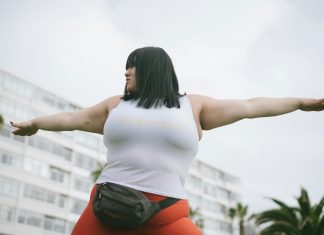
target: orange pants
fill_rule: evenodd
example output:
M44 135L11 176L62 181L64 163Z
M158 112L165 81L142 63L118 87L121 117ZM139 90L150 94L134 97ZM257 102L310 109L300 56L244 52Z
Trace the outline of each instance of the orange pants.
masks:
M139 228L134 230L116 230L109 227L100 222L95 216L92 210L92 202L96 191L96 187L94 186L91 192L90 200L87 206L81 215L74 228L71 235L93 235L91 234L100 235L185 235L202 235L201 231L193 224L189 218L189 205L187 200L180 200L174 204L160 211L160 212L150 219ZM166 197L158 195L144 192L145 196L151 201L158 201L162 200Z

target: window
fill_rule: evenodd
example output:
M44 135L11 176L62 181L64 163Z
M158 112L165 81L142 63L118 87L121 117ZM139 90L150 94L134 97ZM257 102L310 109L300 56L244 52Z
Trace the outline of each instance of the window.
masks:
M214 186L206 182L204 182L203 185L203 193L207 195L213 195L214 187Z
M11 116L19 120L26 120L30 118L30 113L29 115L30 109L31 108L26 107L26 105L9 99L4 97L1 99L0 106L0 111L2 114L6 114Z
M65 208L67 204L68 200L68 197L64 195L59 194L58 197L57 205L62 208Z
M0 135L5 137L10 138L11 133L11 129L10 129L9 125L4 124L0 131Z
M39 136L32 136L28 138L28 144L32 146L48 152L50 152L58 156L63 158L68 161L71 161L72 150L63 146L58 144Z
M19 181L9 178L1 176L0 177L0 194L6 195L9 196L14 196L14 197L18 196L19 188Z
M66 224L64 220L53 217L47 216L45 216L44 225L44 229L46 230L53 231L61 233L65 233L65 228Z
M55 132L58 134L70 139L73 139L74 135L74 132L68 131L63 131L59 132Z
M32 185L28 184L24 184L24 191L23 196L29 198L36 200L42 201L43 202L52 204L57 206L61 208L65 208L67 204L68 197L64 195L56 193L56 192L48 190L47 189Z
M33 174L45 177L48 177L48 171L49 165L46 163L42 161L36 159L25 157L23 164L23 169L28 172Z
M56 193L49 191L47 191L46 194L45 198L46 202L53 204L55 203Z
M54 107L56 102L54 97L49 94L48 94L44 92L40 91L42 93L41 96L41 100L48 105L52 107Z
M13 222L15 219L15 208L11 207L3 206L0 205L0 222Z
M220 225L220 229L223 231L230 232L231 233L232 232L232 228L231 224L225 222L221 222Z
M0 163L14 167L19 168L21 164L21 158L17 156L14 156L13 154L5 152L2 152L0 149Z
M229 200L231 199L231 193L227 190L223 189L219 189L220 195L222 198Z
M203 186L202 185L202 180L195 176L191 175L190 175L188 180L188 184L192 187L200 191L201 191Z
M8 74L5 75L3 79L4 79L3 83L4 89L14 92L17 95L27 98L32 97L30 96L34 93L32 85L28 84L28 83L13 76Z
M52 167L50 167L50 178L51 180L63 183L66 182L68 175L68 173L67 172L62 170L58 168Z
M74 175L74 185L73 183L74 189L85 192L89 192L91 188L92 184L93 184L91 179L85 177Z
M68 106L67 111L77 111L82 109L77 106L73 104L69 103Z
M25 141L25 136L23 136L13 135L13 140L20 141L18 142L24 143Z
M216 202L208 200L208 199L203 198L202 201L202 208L209 211L216 212L216 205L215 207Z
M62 155L61 155L65 160L70 161L71 161L72 150L68 148L64 147L64 149Z
M72 150L61 145L60 145L53 143L52 152L52 153L64 158L65 160L70 161L71 161Z
M81 214L85 207L86 207L87 203L87 202L77 199L72 199L72 205L71 212L77 214Z
M67 102L66 102L57 96L51 94L45 91L41 90L39 90L39 95L38 95L43 102L44 103L51 107L62 110L63 111L69 111L68 108L69 108Z
M44 138L37 136L32 136L28 138L28 144L32 146L48 152L50 152L50 148L51 146L49 144L50 141L46 141Z
M59 101L58 100L56 107L57 105L57 108L63 111L66 109L66 103Z
M68 234L71 234L74 227L75 227L75 223L69 221L67 226L68 228L67 227L68 231L67 230Z
M217 212L218 212L222 214L226 215L227 211L225 206L219 203L215 204L217 205Z
M79 153L75 153L75 157L74 164L79 167L85 169L89 170L91 171L96 169L97 167L97 160L93 159L93 158L84 154Z
M239 183L239 179L238 179L234 177L229 175L225 175L224 178L225 182L227 182L233 184L238 184Z
M45 201L46 195L46 190L45 190L42 188L35 186L27 184L25 184L24 187L24 196L29 198L41 201Z
M37 227L42 227L43 220L43 216L41 214L32 212L31 211L21 210L20 210L18 214L18 223L24 224Z
M98 136L93 135L93 134L77 131L75 137L76 135L76 141L82 145L84 145L88 147L96 150L99 149L99 140Z
M214 178L214 171L216 171L212 168L206 165L202 165L201 170L202 175L206 176L208 178L213 180Z

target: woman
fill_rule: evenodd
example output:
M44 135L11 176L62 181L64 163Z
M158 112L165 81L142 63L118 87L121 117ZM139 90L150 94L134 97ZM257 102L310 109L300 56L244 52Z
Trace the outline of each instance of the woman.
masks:
M181 200L161 211L137 229L129 230L117 230L103 224L94 215L92 209L92 203L96 190L95 186L92 190L89 203L79 219L72 233L74 235L92 234L101 235L108 234L113 235L117 234L130 235L140 234L147 235L175 235L179 234L192 235L202 234L188 218L189 208L184 186L185 176L192 160L197 152L198 144L202 137L202 130L209 130L236 122L245 118L254 118L280 115L298 110L309 111L322 111L324 107L324 99L290 98L254 98L246 100L222 100L200 95L186 94L179 94L178 81L170 58L163 49L155 47L145 47L133 51L129 56L126 63L126 85L123 95L111 97L91 107L75 112L66 112L53 115L40 117L20 123L11 123L17 129L12 132L17 135L33 135L40 129L51 131L59 131L80 130L104 135L104 142L108 149L107 159L108 165L102 172L97 181L98 185L109 182L130 187L141 191L150 201L160 201L167 197L174 197Z

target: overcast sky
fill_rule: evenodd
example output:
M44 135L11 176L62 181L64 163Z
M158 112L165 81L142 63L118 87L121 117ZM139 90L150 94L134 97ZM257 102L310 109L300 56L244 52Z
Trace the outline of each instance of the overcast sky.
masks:
M100 0L27 0L0 0L0 68L84 107L91 106L111 96L122 93L125 81L124 74L125 61L129 53L138 47L147 46L158 46L164 48L172 58L180 84L180 92L200 94L222 99L246 99L254 97L293 97L324 98L324 1L316 0L273 0L185 1L166 0L162 1ZM313 202L317 202L324 194L324 113L296 111L282 116L245 120L204 133L197 158L207 160L217 167L241 178L243 202L250 205L250 213L270 208L275 205L263 197L275 197L293 205L302 185L307 189Z

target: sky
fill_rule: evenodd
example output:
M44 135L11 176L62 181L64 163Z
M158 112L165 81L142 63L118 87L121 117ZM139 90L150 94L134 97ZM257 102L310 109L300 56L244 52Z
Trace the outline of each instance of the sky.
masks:
M33 83L44 89L65 98L82 107L89 107L111 96L122 94L125 82L125 61L131 51L144 46L156 46L164 48L173 60L182 93L206 95L218 99L247 99L255 97L283 97L324 98L324 14L324 2L319 0L232 0L224 1L216 0L186 1L168 0L161 1L101 0L0 0L0 69ZM307 190L313 203L318 202L324 195L324 112L303 112L299 110L288 114L272 117L242 120L233 124L203 132L197 157L241 179L242 202L248 204L250 214L275 207L267 197L273 197L295 206L295 199L299 194L302 186Z

